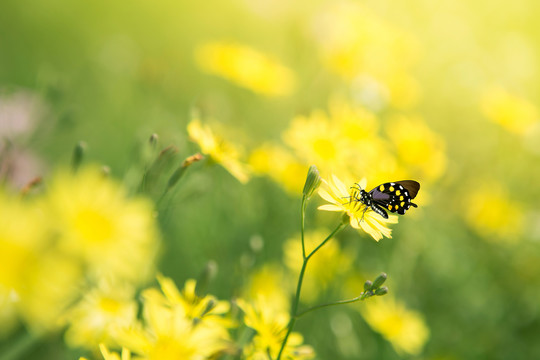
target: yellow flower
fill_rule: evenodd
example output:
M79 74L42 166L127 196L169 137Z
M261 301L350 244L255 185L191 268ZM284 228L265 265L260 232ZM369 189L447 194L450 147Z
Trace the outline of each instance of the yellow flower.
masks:
M81 274L81 268L76 260L57 252L52 246L45 219L39 213L33 203L24 202L17 198L9 196L0 189L0 290L3 300L7 302L3 308L2 317L6 318L5 332L18 314L27 322L31 330L40 330L55 328L59 325L58 318L64 310L78 295L77 283Z
M289 69L270 58L264 54L246 46L232 43L220 42L211 42L198 47L196 51L196 59L197 63L201 69L210 73L218 75L240 86L251 90L257 93L268 96L280 96L287 95L293 92L296 82L294 73Z
M199 119L195 118L188 124L187 129L189 135L192 141L196 142L199 146L204 154L209 156L216 163L222 165L225 169L242 183L246 183L250 177L250 171L247 165L239 161L240 155L239 150L226 141L215 136L213 132L208 125L203 125Z
M413 355L420 354L425 344L429 338L429 329L420 313L406 308L404 304L396 300L387 294L385 297L377 297L365 302L361 309L361 313L366 321L371 327L389 341L398 353L405 353Z
M294 284L290 281L290 277L283 271L281 267L276 265L267 264L250 275L249 281L243 292L243 297L247 300L257 300L261 306L264 302L264 308L276 313L282 312L287 313L290 309L290 294Z
M284 142L294 151L296 155L307 163L317 164L317 166L328 171L335 171L339 166L344 167L343 162L347 157L347 149L346 145L342 140L338 127L329 120L327 115L321 111L315 111L309 116L298 116L293 119L289 127L282 135Z
M383 179L396 178L401 174L394 155L390 153L388 143L378 134L378 120L373 113L361 107L355 107L343 101L335 100L330 103L328 114L318 109L307 116L298 116L293 119L289 127L282 135L284 142L293 150L296 157L305 165L316 164L322 173L332 173L347 177L356 177L360 175Z
M333 71L351 83L361 101L371 108L381 108L388 102L392 105L401 108L409 108L416 104L420 96L418 83L410 74L413 66L417 61L419 50L418 41L410 34L394 26L378 16L368 8L352 1L343 1L339 2L330 2L327 6L322 8L320 15L315 18L313 36L319 47L324 63Z
M46 199L42 204L42 210L47 215L52 227L58 238L58 248L65 254L83 263L88 273L99 278L104 275L120 278L133 282L141 282L149 278L152 274L159 241L154 211L150 202L142 198L128 198L124 189L110 178L105 178L98 169L90 167L80 170L75 174L68 172L59 172L51 182Z
M307 171L308 167L297 159L283 147L275 145L265 144L251 152L249 160L251 166L256 173L266 174L271 178L281 185L292 194L300 194L304 184L304 178Z
M117 342L122 346L146 360L174 360L178 359L195 360L212 358L217 356L229 348L230 341L228 332L231 322L223 317L224 313L228 308L228 304L216 301L213 297L208 296L200 298L194 294L195 282L191 280L187 282L183 292L179 291L169 278L159 277L163 294L156 289L148 289L143 292L143 323L138 322L129 328L120 328L117 333Z
M102 354L104 360L131 360L131 354L128 349L123 348L121 354L119 355L120 354L114 352L110 352L104 344L100 344L99 348Z
M148 289L143 293L144 299L158 303L162 303L173 308L176 308L183 313L185 317L191 320L201 321L202 320L207 323L213 323L224 328L233 326L231 322L223 317L230 309L230 304L226 301L219 301L212 295L200 296L196 294L196 281L193 279L188 279L185 283L183 290L179 291L173 281L169 278L159 275L157 276L161 289L162 293L156 289Z
M65 335L66 341L69 345L74 347L78 346L93 349L97 348L100 343L111 345L114 344L114 329L119 326L126 327L135 322L137 311L137 304L134 298L135 290L130 284L119 284L112 281L101 279L96 288L90 290L84 296L76 305L69 310L65 317L68 325Z
M334 175L330 181L323 180L324 187L319 190L319 195L331 204L318 206L320 210L345 212L349 217L351 226L356 229L361 229L370 235L378 242L384 236L391 238L391 229L386 226L392 224L399 222L397 216L393 215L389 215L388 219L385 219L365 205L353 199L357 196L357 190L353 187L347 189L343 182ZM366 189L366 180L364 179L358 183L359 188Z
M481 110L488 119L500 125L507 130L519 135L524 135L531 131L539 122L539 111L535 105L528 101L512 94L500 87L494 87L486 91L481 101Z
M34 262L28 264L23 283L24 287L19 293L20 299L18 304L21 314L32 330L39 332L56 329L62 326L61 317L67 309L79 296L84 274L79 260L61 253L55 247L42 250Z
M242 299L238 299L237 303L244 313L244 324L256 331L251 343L244 348L244 358L248 360L267 360L269 355L273 359L277 358L279 352L284 338L287 331L287 326L289 322L289 315L287 311L277 311L272 307L261 297L257 300L254 300L249 302ZM310 346L302 345L303 341L302 335L292 331L282 354L282 359L293 360L301 360L314 358L314 351Z
M243 293L244 297L237 300L237 304L244 311L244 321L245 325L255 330L256 334L249 345L243 349L244 358L250 360L267 360L269 350L272 358L276 358L287 330L290 317L290 293L294 285L290 281L291 277L284 273L279 266L267 265L253 273ZM282 359L308 359L313 357L313 351L310 346L302 346L303 340L301 334L292 332L282 355Z
M394 118L389 121L386 129L388 136L396 146L397 152L399 157L412 172L420 173L423 179L431 180L435 180L442 176L446 168L445 144L443 139L429 128L419 117L410 117L400 116Z
M325 244L323 249L314 255L311 259L309 265L309 271L305 274L302 290L302 299L307 302L312 301L334 281L336 277L349 271L353 260L346 252L342 251L338 242L333 240ZM284 245L284 261L288 268L296 274L299 274L302 264L302 251L300 237L298 236L286 241ZM320 244L329 233L326 230L320 229L305 234L305 247L308 254Z
M522 233L524 224L524 217L523 210L519 204L513 200L499 184L489 182L471 186L467 191L463 206L466 210L465 214L468 224L486 239L491 241L511 243L517 241Z
M0 289L4 289L8 293L13 290L16 292L21 290L25 286L24 281L24 277L27 272L28 264L34 263L39 256L40 249L44 247L46 239L44 223L40 219L37 213L25 204L18 198L7 195L0 187Z

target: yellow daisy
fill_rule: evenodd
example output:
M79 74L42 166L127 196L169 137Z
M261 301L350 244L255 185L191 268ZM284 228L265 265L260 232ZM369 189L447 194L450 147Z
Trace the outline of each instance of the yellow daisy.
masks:
M394 215L389 215L388 219L383 218L361 202L355 200L355 196L358 190L353 187L347 188L343 182L333 175L330 181L323 180L324 187L319 190L319 195L331 204L320 205L318 210L344 212L348 215L351 226L356 229L361 229L370 235L378 242L384 236L391 238L391 229L386 225L397 223L399 218ZM357 185L365 190L367 181L363 178Z
M397 352L401 354L405 353L407 354L416 355L420 354L429 337L429 329L423 318L422 314L409 309L401 302L390 296L386 296L368 300L361 309L361 313L368 324L376 331L389 341Z
M237 303L244 313L244 319L245 325L256 331L251 343L244 347L244 358L248 360L253 360L268 359L269 355L272 359L276 359L279 352L285 335L287 331L287 327L290 318L288 312L284 311L277 311L268 305L267 301L262 296L257 299L249 302L242 299L238 299ZM310 345L303 345L303 337L300 333L292 332L289 337L282 354L282 359L295 360L305 360L314 358L315 354Z
M250 177L250 171L248 166L240 161L240 152L235 146L216 136L208 125L203 125L199 119L195 118L188 124L187 129L190 139L198 144L204 154L209 156L214 162L223 166L229 173L235 177L242 183L247 183Z
M521 97L515 95L509 92L505 89L501 87L495 87L485 91L481 100L480 106L483 113L488 119L500 125L508 131L520 135L525 135L530 132L539 122L539 110L533 103Z
M116 353L114 352L110 352L104 344L100 344L100 350L102 354L104 360L131 360L131 354L128 349L123 348L121 354Z
M129 326L135 322L138 307L134 298L135 290L130 284L119 284L109 280L101 279L97 287L86 293L82 299L73 307L69 311L66 316L68 327L65 335L66 341L69 345L74 347L78 346L90 348L96 347L100 344L105 344L110 345L114 344L114 339L112 335L115 327L122 326Z
M87 273L98 278L104 275L115 277L135 283L148 279L153 273L153 267L159 244L158 230L152 203L143 198L129 198L122 186L111 179L104 177L98 168L88 167L79 170L76 174L69 172L59 172L50 183L46 199L41 204L41 208L58 240L58 249L65 255L78 261L87 268Z
M291 94L295 87L296 80L293 71L260 52L247 46L232 43L220 42L207 43L197 48L196 53L196 57L197 63L202 70L222 77L240 86L251 90L257 93L268 96L282 96Z
M160 276L161 291L153 288L145 290L142 295L143 299L143 322L136 322L133 326L118 328L117 339L119 344L138 356L137 359L156 360L190 359L194 360L216 358L230 347L230 337L228 331L232 323L223 316L229 307L227 302L221 302L210 296L200 297L196 295L194 291L196 284L193 280L188 280L184 289L180 291L170 279Z

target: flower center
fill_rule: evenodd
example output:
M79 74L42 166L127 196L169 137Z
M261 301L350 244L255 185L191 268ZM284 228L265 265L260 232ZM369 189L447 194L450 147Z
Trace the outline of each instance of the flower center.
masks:
M93 209L87 209L82 209L77 215L75 221L75 226L81 236L88 242L102 242L111 238L113 231L113 226L111 220L102 213Z
M315 153L321 158L327 160L334 159L336 154L336 149L333 143L333 142L328 139L324 138L319 138L314 141L313 146Z

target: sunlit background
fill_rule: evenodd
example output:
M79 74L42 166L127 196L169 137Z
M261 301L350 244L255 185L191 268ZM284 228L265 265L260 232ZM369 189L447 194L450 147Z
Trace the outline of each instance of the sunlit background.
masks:
M364 232L349 228L322 248L309 264L301 299L301 308L360 295L364 281L386 271L389 294L349 305L326 308L301 317L296 323L297 343L287 359L540 359L540 160L540 50L539 3L533 0L495 1L480 0L338 1L233 0L227 1L2 1L0 8L0 359L115 359L122 346L143 359L269 359L260 346L271 338L262 336L265 318L285 327L289 308L301 265L300 200L309 165L316 165L325 180L334 174L349 185L367 178L368 190L384 182L413 178L422 184L416 203L392 228L392 237L377 242ZM175 334L193 349L159 346L160 305L179 302L205 320L210 332ZM340 221L340 215L316 210L324 201L314 195L307 206L306 245L316 247ZM197 294L222 300L211 315L188 306L196 291L190 278L197 280Z

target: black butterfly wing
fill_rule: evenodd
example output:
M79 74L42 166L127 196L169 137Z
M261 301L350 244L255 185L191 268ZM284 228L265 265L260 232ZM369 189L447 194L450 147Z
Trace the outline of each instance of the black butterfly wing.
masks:
M418 194L420 185L418 182L411 180L403 180L403 181L384 183L373 189L370 192L374 203L393 213L397 213L402 215L412 206L418 206L410 201Z
M420 184L416 181L412 180L403 180L401 181L394 182L403 186L408 192L411 199L415 198L420 188Z

